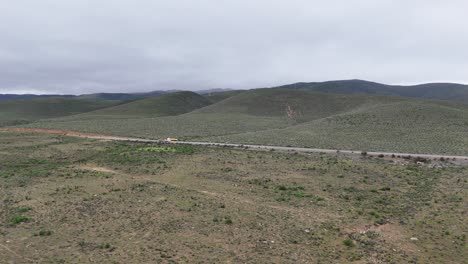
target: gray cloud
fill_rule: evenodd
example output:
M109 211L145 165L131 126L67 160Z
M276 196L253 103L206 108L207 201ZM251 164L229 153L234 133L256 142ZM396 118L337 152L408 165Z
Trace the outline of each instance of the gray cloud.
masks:
M137 0L133 1L113 0L16 0L0 2L0 93L28 92L71 93L142 91L169 89L202 89L218 87L243 88L263 87L299 81L316 81L338 79L358 78L390 83L413 83L437 81L468 82L468 31L466 13L468 2L460 0L443 1L429 0L335 0L323 1L301 0L230 0Z

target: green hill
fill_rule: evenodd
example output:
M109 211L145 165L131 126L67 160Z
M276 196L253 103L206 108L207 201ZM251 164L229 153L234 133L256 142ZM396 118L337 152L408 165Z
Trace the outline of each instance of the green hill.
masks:
M91 111L115 105L121 102L115 101L92 100L72 98L51 97L49 98L42 98L23 100L1 101L0 104L0 126L26 123L40 119L53 118L82 113Z
M241 93L245 91L239 90L232 90L228 91L213 92L207 93L202 95L205 97L213 103L216 103Z
M204 140L216 142L236 142L248 144L257 144L310 147L319 148L340 149L399 152L453 154L468 155L468 107L461 105L448 105L438 102L412 101L401 101L385 104L379 104L369 107L326 117L279 129L271 129L255 132L249 132L241 134L204 138Z
M294 90L303 90L328 93L349 94L362 94L385 95L423 98L429 99L455 101L468 103L468 85L452 83L431 83L416 85L390 85L362 80L334 80L336 81L316 82L301 82L275 87L273 88L280 88ZM90 99L129 101L137 100L170 93L177 91L175 90L168 90L166 91L158 91L135 93L103 93L85 94L77 96L75 95L52 95L14 94L0 94L0 101L5 100L14 100L53 97L77 98ZM224 89L199 90L197 93L209 98L213 102L218 102L232 96L243 92L243 91Z
M105 100L131 101L162 95L167 93L169 92L163 91L152 91L154 92L140 93L102 93L86 94L78 96L77 98L84 99Z
M376 150L392 152L468 154L468 104L390 96L359 94L343 94L321 93L298 89L257 89L238 93L212 104L205 97L189 92L182 92L140 100L88 113L41 121L26 126L30 127L62 129L149 138L165 138L171 136L187 140L293 146L339 149Z
M400 96L442 100L456 101L468 103L468 85L449 83L433 83L409 86L389 85L366 81L360 80L343 80L341 81L313 82L311 83L298 83L281 86L280 88L312 91L332 93L351 94L374 94Z
M404 98L380 96L333 94L312 92L299 90L276 89L258 89L254 90L250 90L228 98L210 106L194 111L194 113L212 113L223 114L234 113L253 116L276 117L288 120L288 112L295 112L295 118L289 118L297 122L303 122L336 114L349 111L363 107L388 102L408 100Z
M208 99L194 92L185 91L183 92L178 92L156 96L138 100L91 112L82 115L78 118L94 118L104 116L112 116L117 118L142 117L153 117L178 115L189 112L202 107L207 106L212 103Z

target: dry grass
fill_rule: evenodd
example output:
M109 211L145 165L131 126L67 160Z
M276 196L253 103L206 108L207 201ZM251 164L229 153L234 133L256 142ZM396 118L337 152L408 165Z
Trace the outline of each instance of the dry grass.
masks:
M64 263L74 262L127 263L179 262L308 263L382 262L461 263L466 259L466 201L467 197L466 178L467 168L434 162L427 167L401 161L394 163L375 158L351 158L320 155L298 155L282 153L177 146L175 151L146 151L160 146L94 141L75 138L1 132L0 137L1 190L0 259L13 262L41 262ZM28 221L14 224L10 221L16 214L27 217Z

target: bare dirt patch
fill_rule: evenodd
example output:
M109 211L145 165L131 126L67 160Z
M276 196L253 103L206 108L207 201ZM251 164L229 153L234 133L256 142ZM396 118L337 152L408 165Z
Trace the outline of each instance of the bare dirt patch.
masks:
M94 171L107 173L111 173L113 174L118 173L114 170L109 168L101 167L93 165L85 165L83 166L79 166L78 168L80 169Z

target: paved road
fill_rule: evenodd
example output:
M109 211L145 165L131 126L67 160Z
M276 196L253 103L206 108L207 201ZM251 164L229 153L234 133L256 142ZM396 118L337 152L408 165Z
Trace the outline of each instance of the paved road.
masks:
M234 144L223 143L203 142L181 141L177 141L169 142L165 140L143 139L141 138L125 137L106 135L84 133L69 131L56 130L36 129L14 128L0 128L0 131L31 132L46 133L51 134L73 136L85 138L106 140L138 142L151 143L159 143L182 144L207 146L228 147L270 151L271 150L287 152L316 153L337 153L338 151L334 149L302 148L298 147L269 146L265 145ZM367 155L377 156L380 155L389 156L393 155L398 156L408 156L425 158L430 159L438 159L442 158L447 159L464 160L468 160L468 156L443 155L433 154L398 153L394 152L377 152L379 151L372 152L368 151ZM340 154L355 155L361 155L361 151L355 150L339 150Z
M243 148L263 150L270 150L291 152L312 153L337 153L338 151L335 149L326 149L310 148L290 147L274 146L260 145L238 144L213 143L207 142L187 142L179 141L177 142L172 142L170 143L183 144L197 145L212 146L218 146L222 147L225 146L239 148ZM406 153L384 152L367 152L367 155L377 156L380 155L389 156L393 155L398 156L408 156L425 158L430 159L438 159L442 158L449 159L468 160L468 156L441 155L431 154L422 154ZM361 155L361 151L343 150L339 150L340 154L357 155Z

